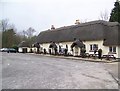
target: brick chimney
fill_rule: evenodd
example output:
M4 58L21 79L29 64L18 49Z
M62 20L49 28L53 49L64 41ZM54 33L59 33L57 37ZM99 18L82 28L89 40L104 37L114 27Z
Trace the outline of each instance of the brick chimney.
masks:
M78 18L75 23L76 24L80 24L80 22Z
M54 25L51 25L51 30L55 29Z

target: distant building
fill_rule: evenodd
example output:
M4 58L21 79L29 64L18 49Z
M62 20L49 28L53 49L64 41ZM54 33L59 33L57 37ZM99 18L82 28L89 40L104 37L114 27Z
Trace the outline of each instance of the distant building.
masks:
M51 41L55 42L58 47L59 45L63 48L65 48L67 44L68 48L68 52L74 54L71 51L71 46L74 40L74 38L82 40L83 44L85 44L86 52L86 53L93 54L94 52L94 46L96 49L97 50L101 48L102 50L102 54L113 54L116 58L120 58L120 24L117 22L110 22L99 20L97 21L93 21L79 24L75 25L68 26L54 29L54 31L47 30L42 32L38 35L36 42L40 43L44 50L45 48L48 53L49 53L49 46L51 42ZM81 50L76 49L75 52L79 52Z
M40 45L38 44L40 43L33 43L35 44L24 41L21 41L23 42L19 43L18 48L18 52L21 53L33 53L31 52L36 53L38 53L36 52L40 50L41 49L37 50L37 47L38 49Z
M22 53L26 53L30 52L30 46L28 42L24 41L22 41L18 46L18 52Z

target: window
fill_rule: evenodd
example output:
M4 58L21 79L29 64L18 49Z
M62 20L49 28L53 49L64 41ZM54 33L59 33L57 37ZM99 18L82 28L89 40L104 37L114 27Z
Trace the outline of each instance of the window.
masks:
M112 52L112 47L109 47L109 52Z
M98 44L91 44L90 47L90 51L98 50Z
M116 47L113 47L113 52L116 52Z
M116 53L116 47L111 47L113 46L109 47L109 52L113 52Z
M93 45L93 50L98 50L98 45L96 44Z
M93 48L91 44L90 46L90 50L93 50Z

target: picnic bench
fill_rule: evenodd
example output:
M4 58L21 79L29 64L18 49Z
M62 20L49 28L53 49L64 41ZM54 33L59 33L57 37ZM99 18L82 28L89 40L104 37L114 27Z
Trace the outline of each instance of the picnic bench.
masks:
M85 54L87 58L97 58L98 56L98 54L91 54L87 53Z
M102 58L104 58L108 60L112 59L116 59L116 57L115 56L111 54L106 54L108 55L103 55Z

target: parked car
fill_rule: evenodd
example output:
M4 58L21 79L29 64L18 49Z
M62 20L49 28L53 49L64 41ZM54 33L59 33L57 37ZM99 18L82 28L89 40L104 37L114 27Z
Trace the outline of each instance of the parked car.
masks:
M10 53L16 53L17 51L13 48L8 48L7 52Z
M7 52L8 50L8 48L4 48L0 49L1 52Z

